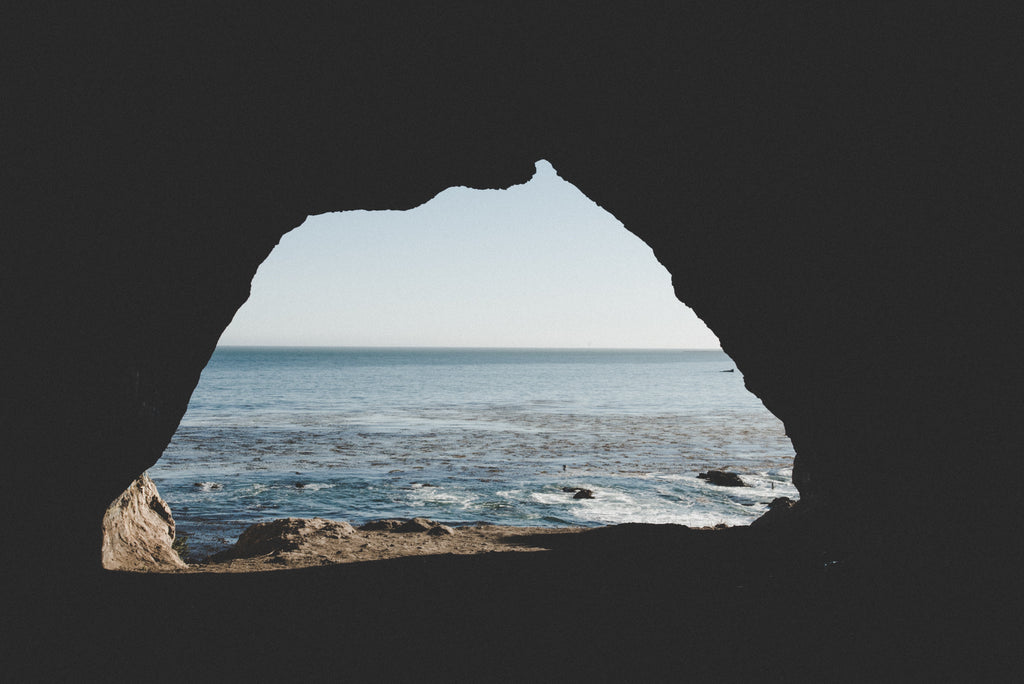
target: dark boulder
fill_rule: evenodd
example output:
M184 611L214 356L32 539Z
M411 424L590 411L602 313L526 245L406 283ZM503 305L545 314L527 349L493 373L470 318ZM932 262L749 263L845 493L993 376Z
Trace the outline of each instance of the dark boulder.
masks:
M579 487L563 487L561 491L568 493L574 493L573 499L594 499L594 494L592 490Z
M790 512L797 502L787 497L778 497L768 504L768 509L762 516L750 523L750 527L763 528L767 529L775 527L780 521L790 517Z
M708 480L709 483L717 486L730 487L740 487L747 486L736 473L727 472L719 470L712 470L705 473L700 473L696 476L700 479Z

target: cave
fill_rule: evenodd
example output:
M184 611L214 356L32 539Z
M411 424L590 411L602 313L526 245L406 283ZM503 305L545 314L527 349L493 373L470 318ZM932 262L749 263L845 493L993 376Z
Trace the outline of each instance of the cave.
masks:
M389 635L397 634L422 670L437 645L422 635L434 607L459 638L480 640L472 655L432 664L438 671L510 679L526 673L651 674L883 674L1006 675L1017 650L1009 638L1019 556L1012 496L992 489L1019 481L1020 308L1015 285L1021 244L1019 15L984 9L777 7L694 5L668 9L491 8L455 5L444 9L343 7L330 12L33 10L7 29L4 234L3 489L10 566L5 615L28 636L29 649L5 643L5 661L25 675L105 672L112 662L173 672L227 673L227 661L248 672L334 673L349 656L360 666L404 672ZM311 214L352 209L410 209L450 186L497 188L524 182L542 157L646 242L672 275L675 293L712 328L754 394L784 423L797 453L793 477L802 499L784 530L786 554L756 583L721 584L763 544L703 546L706 566L665 563L642 553L624 553L606 578L580 570L569 587L555 579L572 559L451 567L393 564L374 573L281 575L219 583L101 573L98 523L107 504L161 455L224 328L247 297L252 276L281 236ZM278 637L294 652L313 644L315 654L296 663L264 648ZM339 625L351 648L338 650L321 625ZM578 649L571 658L544 647L561 639ZM556 612L536 598L564 595L571 601ZM731 634L747 644L744 658L730 657ZM722 617L712 597L736 611ZM429 601L411 588L426 581Z

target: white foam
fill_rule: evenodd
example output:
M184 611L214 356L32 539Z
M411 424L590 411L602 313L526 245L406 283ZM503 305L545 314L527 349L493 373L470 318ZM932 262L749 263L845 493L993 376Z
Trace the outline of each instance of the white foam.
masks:
M313 491L317 491L336 487L336 484L326 483L308 483L303 485L301 489Z
M547 505L555 505L564 504L567 497L571 498L571 495L561 492L553 492L546 491L542 492L530 492L528 499L534 502Z
M434 486L436 487L421 487L412 489L408 498L411 502L419 504L464 504L475 497L462 493L448 492L446 488Z

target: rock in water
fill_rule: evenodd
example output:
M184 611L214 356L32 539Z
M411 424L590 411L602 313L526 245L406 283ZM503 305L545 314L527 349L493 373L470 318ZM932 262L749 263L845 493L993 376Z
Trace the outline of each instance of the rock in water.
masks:
M736 473L727 472L719 470L712 470L705 473L700 473L696 476L700 479L705 479L714 485L726 487L738 487L747 486Z
M103 519L102 565L109 570L145 570L185 568L185 564L172 547L175 536L175 524L168 504L161 498L155 485L145 472L135 480L108 508Z
M769 503L768 507L768 511L787 510L796 504L796 502L788 497L782 496L784 497L778 497Z
M563 487L561 491L568 493L574 493L573 499L594 499L594 494L592 490L579 487Z

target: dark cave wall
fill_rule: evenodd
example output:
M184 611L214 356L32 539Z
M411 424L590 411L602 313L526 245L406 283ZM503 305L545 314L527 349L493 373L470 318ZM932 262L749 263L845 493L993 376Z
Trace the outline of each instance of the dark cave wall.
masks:
M62 14L15 26L5 47L17 67L5 75L15 106L6 117L4 296L3 454L12 475L1 484L13 534L27 555L68 566L99 562L99 521L107 504L161 455L218 337L247 296L252 275L283 233L323 211L414 207L449 186L504 187L525 181L542 158L649 244L672 275L677 294L710 325L765 405L784 421L799 455L795 476L803 498L827 517L937 532L936 547L967 538L969 526L1001 520L983 482L964 478L966 461L1008 476L1015 471L1019 371L1006 365L1019 345L1020 313L1016 302L1022 172L1014 90L1020 75L1013 57L1020 17L935 11L926 20L898 10L689 8L659 13L536 8L503 14L468 6L390 16L351 7L323 17L254 14ZM56 504L46 510L55 537L39 538L35 488L43 476Z

